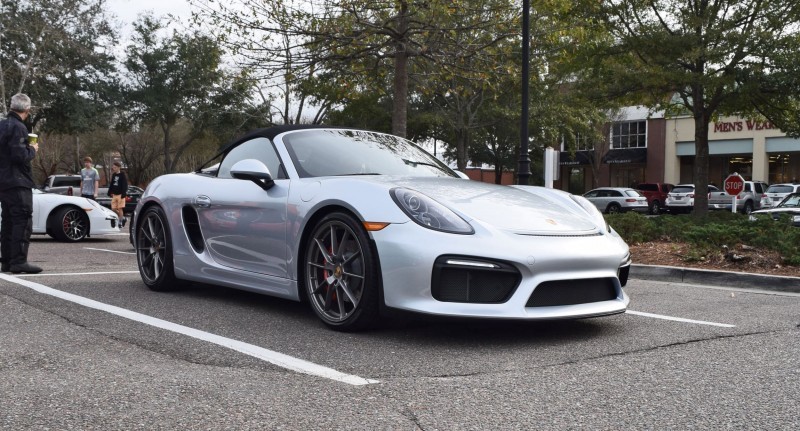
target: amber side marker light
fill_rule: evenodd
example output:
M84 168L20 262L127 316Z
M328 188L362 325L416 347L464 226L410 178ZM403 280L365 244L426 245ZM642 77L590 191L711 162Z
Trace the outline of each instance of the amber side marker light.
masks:
M368 231L379 231L381 230L390 224L391 223L379 222L370 222L364 221L363 224L364 228Z

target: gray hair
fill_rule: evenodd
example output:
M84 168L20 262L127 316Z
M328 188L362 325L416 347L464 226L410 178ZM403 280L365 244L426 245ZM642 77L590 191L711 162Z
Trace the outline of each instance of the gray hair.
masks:
M31 99L26 94L19 93L12 96L10 105L10 109L13 111L22 113L28 111L31 106Z

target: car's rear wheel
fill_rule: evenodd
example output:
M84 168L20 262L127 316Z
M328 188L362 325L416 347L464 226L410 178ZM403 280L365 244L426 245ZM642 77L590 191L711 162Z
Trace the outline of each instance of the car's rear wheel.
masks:
M348 214L337 212L326 216L316 224L305 245L305 289L313 310L324 323L333 329L344 331L353 331L367 328L373 325L378 315L379 284L376 266L376 260L370 246L369 239L362 225L353 217Z
M165 213L160 207L152 206L147 209L138 220L135 237L135 245L139 270L143 282L151 289L157 291L173 290L179 287L181 283L175 278L172 246L169 227Z
M661 210L659 201L655 200L653 200L650 205L650 214L655 215L661 214Z
M748 215L753 212L754 208L753 202L751 201L747 201L744 206L744 214Z
M84 210L76 207L63 207L50 214L48 221L48 227L47 231L50 236L59 241L68 242L75 242L83 240L89 234L90 226L90 222L88 216Z
M621 209L620 205L616 203L612 203L607 206L606 212L609 214L613 214L618 213L622 210Z

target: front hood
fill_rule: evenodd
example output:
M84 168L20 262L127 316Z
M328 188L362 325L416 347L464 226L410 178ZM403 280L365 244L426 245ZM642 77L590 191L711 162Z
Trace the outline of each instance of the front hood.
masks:
M377 182L385 182L387 186L403 187L421 192L454 210L468 221L476 220L497 228L521 234L560 235L579 235L594 234L604 228L595 224L589 215L564 192L538 187L529 187L524 190L511 187L460 179L440 178L420 178L374 177L370 179Z
M788 214L800 214L800 208L782 208L778 207L780 208L765 209L751 212L754 214L779 214L783 213Z

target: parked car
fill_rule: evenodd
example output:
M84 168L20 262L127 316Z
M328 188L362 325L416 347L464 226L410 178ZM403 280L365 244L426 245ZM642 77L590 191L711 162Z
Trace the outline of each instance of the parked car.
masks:
M757 210L768 204L765 204L767 197L765 193L768 187L766 183L759 181L745 181L743 191L739 193L737 197L736 210L745 214L750 214L753 210ZM733 203L733 196L722 190L713 191L709 196L709 209L724 209L731 210Z
M768 199L763 202L763 208L776 207L787 195L794 193L800 193L800 183L786 183L784 184L774 184L769 186L765 193Z
M126 214L131 214L135 209L137 203L143 192L142 188L135 186L129 186L126 195L126 204L123 212ZM111 198L108 194L108 187L101 187L98 191L98 195L97 202L107 208L111 209Z
M640 183L635 188L638 192L647 198L648 206L650 214L658 214L666 209L666 199L670 191L674 188L674 184L662 183Z
M49 193L76 196L81 196L80 190L82 178L80 175L70 175L64 174L62 175L49 175L45 182L40 188L43 191Z
M633 211L644 213L648 212L648 206L647 199L637 191L631 188L619 187L601 187L585 193L583 196L593 204L602 212L611 214L614 213Z
M116 214L93 201L81 197L46 193L34 188L33 198L32 234L46 234L59 241L70 242L77 242L93 235L99 235L119 233L119 221Z
M559 190L530 186L505 186L467 180L410 141L391 135L360 130L294 125L255 130L231 143L210 163L220 162L217 170L163 175L151 181L138 203L132 227L139 272L145 285L155 291L173 290L188 281L220 285L308 303L318 318L332 330L359 330L377 324L385 308L440 316L528 320L595 317L625 312L630 299L623 291L630 265L629 248L588 200Z
M772 208L754 211L750 215L751 219L763 216L770 216L775 219L779 219L780 215L787 215L789 216L793 226L800 227L800 193L793 193L786 196L782 201Z
M679 184L674 187L667 197L666 201L666 205L669 212L674 214L683 213L688 213L692 211L694 207L695 188L695 184ZM719 192L719 189L713 185L708 185L709 195L712 193Z

